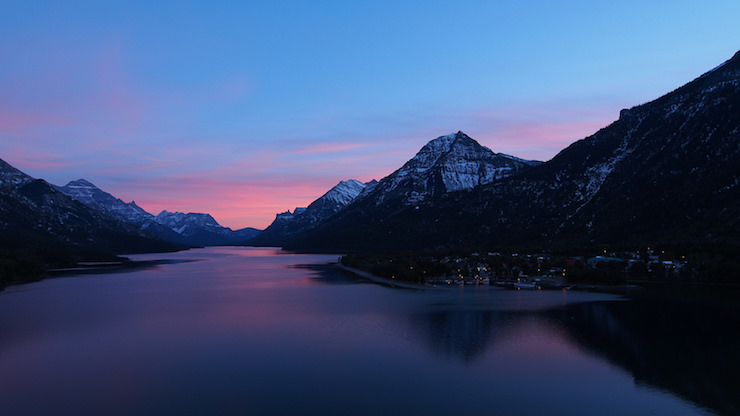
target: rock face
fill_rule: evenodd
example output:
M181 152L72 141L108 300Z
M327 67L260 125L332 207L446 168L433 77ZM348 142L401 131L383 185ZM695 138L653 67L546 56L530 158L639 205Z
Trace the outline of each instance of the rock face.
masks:
M434 169L444 157L435 157L456 142L448 135L433 141L406 165L381 182L368 196L371 204L360 198L334 217L288 243L286 248L318 250L365 250L520 245L547 246L639 243L661 241L718 244L722 241L737 241L740 228L740 56L739 52L730 60L686 85L654 101L621 112L618 120L589 137L574 143L548 162L513 172L508 176L486 183L491 174L477 175L479 185L467 190L458 185L475 183L474 167L458 163L453 165L472 167L461 170Z

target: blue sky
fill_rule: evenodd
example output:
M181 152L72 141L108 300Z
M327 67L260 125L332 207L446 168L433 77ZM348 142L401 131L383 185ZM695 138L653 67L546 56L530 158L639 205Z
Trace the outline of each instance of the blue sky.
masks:
M576 1L343 2L335 1L133 2L13 1L0 4L0 158L26 172L59 185L82 177L128 202L132 200L154 214L162 210L211 213L222 225L266 227L278 212L308 204L342 179L370 180L391 174L432 138L460 130L495 151L546 161L570 143L587 136L616 119L620 109L644 103L678 87L730 58L740 47L740 1L624 1L620 2Z

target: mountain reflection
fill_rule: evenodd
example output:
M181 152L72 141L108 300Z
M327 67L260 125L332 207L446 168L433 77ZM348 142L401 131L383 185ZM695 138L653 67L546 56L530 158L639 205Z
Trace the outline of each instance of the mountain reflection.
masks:
M642 383L662 389L726 415L740 415L740 400L737 392L740 387L740 336L737 330L740 326L737 310L730 311L720 307L697 306L689 307L684 304L635 300L627 302L611 302L578 304L541 312L463 311L439 311L407 317L413 332L431 351L446 357L457 357L469 364L482 355L497 342L506 341L507 329L532 320L549 322L548 328L557 328L574 344L600 356L630 372L637 383Z
M483 354L497 333L501 324L501 314L488 311L439 311L435 313L411 315L408 320L413 333L427 346L434 352L448 358L459 357L466 363L470 363Z
M737 393L740 388L740 335L738 331L740 320L737 308L729 306L688 304L681 302L641 299L628 302L595 303L583 304L548 312L548 317L562 324L571 339L583 348L594 352L631 372L636 382L648 384L671 392L706 407L727 415L740 415L740 397Z
M443 308L418 309L396 318L408 326L408 333L432 352L447 358L460 359L467 365L473 365L476 360L496 350L496 344L505 343L512 333L531 322L536 322L537 330L550 329L578 348L591 352L628 371L637 383L664 390L724 415L740 414L740 342L740 312L735 301L721 303L680 301L643 295L628 301L597 302L569 304L544 310L514 311L489 308L467 308L461 303L449 305ZM324 283L348 283L349 279L327 269L318 271Z

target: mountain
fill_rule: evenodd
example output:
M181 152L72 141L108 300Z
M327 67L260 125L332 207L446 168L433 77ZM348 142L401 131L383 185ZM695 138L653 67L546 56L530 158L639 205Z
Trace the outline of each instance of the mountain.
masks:
M732 59L686 85L656 100L621 112L618 120L589 137L574 143L548 162L513 172L507 177L462 190L454 186L458 183L471 183L465 175L457 176L441 172L426 177L426 169L451 139L441 138L427 146L401 169L379 183L367 198L359 199L335 216L286 244L286 248L317 251L392 250L526 245L535 247L664 242L721 246L722 242L739 240L740 218L740 56L739 51ZM439 193L449 183L451 192Z
M414 209L449 192L472 189L478 186L493 183L542 163L537 161L530 161L503 154L497 154L460 131L430 141L411 159L400 168L380 181L362 184L358 181L343 181L310 205L305 211L288 212L277 215L275 221L257 238L247 243L251 245L285 245L309 232L325 227L325 223L337 215L353 218L353 211L379 218L399 210L410 207Z
M342 181L305 208L296 208L293 213L289 211L277 214L272 224L259 235L246 243L250 245L263 246L280 246L293 237L303 232L334 215L364 192L371 189L378 183L374 180L364 184L354 179Z
M316 200L311 203L301 214L301 219L307 219L311 222L317 222L330 217L349 204L363 192L367 189L373 188L377 183L377 181L372 181L367 183L363 183L354 179L351 179L346 181L342 181Z
M80 179L58 188L62 192L78 201L107 215L153 233L162 239L173 243L194 246L221 245L234 244L255 237L261 231L251 228L247 228L235 231L221 226L209 214L190 214L163 212L155 216L140 208L135 202L127 203L100 189L88 181Z
M468 190L478 186L493 183L541 163L536 161L527 161L503 154L497 154L460 131L454 134L439 137L429 142L410 160L399 169L380 181L376 186L361 199L364 204L377 206L386 205L394 208L398 206L416 206L425 201L453 191Z
M42 272L47 267L70 266L81 260L114 259L113 253L123 253L167 251L183 248L161 240L154 235L139 228L107 216L65 195L44 180L31 178L0 159L0 287L9 282Z
M67 185L57 188L62 192L88 206L94 206L111 216L129 222L137 224L141 224L150 219L151 214L148 213L133 202L127 203L98 188L87 180L81 179L69 182Z
M121 221L135 225L140 228L152 232L164 240L178 244L189 245L196 245L186 237L167 227L158 223L153 215L138 206L135 202L127 203L100 189L88 181L83 179L72 181L62 187L56 187L59 191L86 205Z
M258 235L261 231L253 228L246 228L234 231L227 227L221 226L210 214L194 213L169 212L165 210L158 214L154 219L157 223L161 224L187 238L191 243L204 246L237 244L253 238Z

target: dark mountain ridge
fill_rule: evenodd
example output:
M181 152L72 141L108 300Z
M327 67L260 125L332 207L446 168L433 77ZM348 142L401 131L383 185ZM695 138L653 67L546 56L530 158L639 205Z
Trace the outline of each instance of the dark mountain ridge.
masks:
M710 242L737 241L740 222L740 59L739 53L722 65L663 97L621 112L618 120L589 137L574 143L549 161L497 181L466 190L443 193L412 206L397 204L380 209L354 203L318 227L287 243L285 248L315 251L394 250L525 245L541 247L554 246L608 244L636 244L659 241Z
M132 225L116 220L65 195L44 180L32 178L0 160L0 287L12 282L21 281L38 276L50 267L70 267L81 261L121 260L116 258L115 253L129 253L171 251L185 248L159 239L155 235Z
M194 242L190 241L185 237L169 228L156 222L153 216L137 205L134 201L127 203L100 189L85 179L79 179L68 183L64 186L56 188L62 193L86 205L120 221L135 225L142 229L148 230L164 240L177 244L197 246Z

